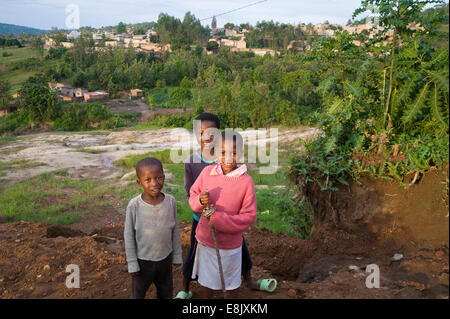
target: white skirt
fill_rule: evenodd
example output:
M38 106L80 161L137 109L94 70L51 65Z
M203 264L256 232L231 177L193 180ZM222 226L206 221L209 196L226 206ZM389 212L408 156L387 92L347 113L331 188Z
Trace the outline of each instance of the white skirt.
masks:
M193 268L192 277L194 280L198 275L198 281L200 285L215 290L221 290L222 286L221 282L217 256L215 249L204 245L198 242ZM233 249L219 249L224 277L225 285L226 290L233 290L239 288L241 284L242 247L243 246Z

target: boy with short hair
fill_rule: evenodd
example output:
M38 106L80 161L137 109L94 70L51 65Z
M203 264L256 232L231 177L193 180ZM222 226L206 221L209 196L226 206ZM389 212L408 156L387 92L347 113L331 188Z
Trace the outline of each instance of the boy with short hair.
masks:
M157 158L145 158L136 164L137 183L143 188L143 193L131 199L127 207L124 234L125 249L129 272L132 278L132 298L137 299L144 299L147 291L153 282L156 287L158 299L168 299L172 298L173 291L172 264L182 264L182 249L178 225L176 201L173 196L161 192L164 185L164 173L162 164Z

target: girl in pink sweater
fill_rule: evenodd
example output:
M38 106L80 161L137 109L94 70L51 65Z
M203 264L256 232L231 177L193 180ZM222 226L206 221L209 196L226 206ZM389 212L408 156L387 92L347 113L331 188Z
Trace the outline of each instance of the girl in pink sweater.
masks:
M243 151L243 143L242 136L238 133L227 129L222 135L221 155L218 164L205 167L191 188L190 193L189 204L194 211L201 211L209 205L213 206L217 209L209 218L201 217L196 232L196 238L199 243L197 249L192 277L198 276L198 283L204 287L204 298L211 298L213 290L221 290L221 283L218 262L210 225L215 229L216 237L220 253L226 289L232 291L229 296L236 299L241 282L242 233L255 222L257 209L254 184L252 179L247 173L246 165L237 165L237 159Z

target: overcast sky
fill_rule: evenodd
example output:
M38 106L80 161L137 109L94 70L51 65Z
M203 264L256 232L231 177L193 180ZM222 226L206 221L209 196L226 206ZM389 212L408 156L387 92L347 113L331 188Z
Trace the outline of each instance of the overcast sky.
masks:
M189 1L173 0L55 0L0 0L0 22L20 25L42 29L50 29L51 27L66 28L66 6L70 4L78 5L80 16L80 26L89 26L96 27L116 25L121 21L128 23L148 22L157 20L159 13L164 12L181 19L188 10L198 18L203 19L259 1L257 0L193 0ZM345 24L355 9L359 7L361 0L269 0L216 18L218 27L229 21L237 24L249 22L254 25L257 21L268 20L296 24L301 22L308 23L321 23L327 20L331 23ZM211 25L211 19L202 21L203 25Z

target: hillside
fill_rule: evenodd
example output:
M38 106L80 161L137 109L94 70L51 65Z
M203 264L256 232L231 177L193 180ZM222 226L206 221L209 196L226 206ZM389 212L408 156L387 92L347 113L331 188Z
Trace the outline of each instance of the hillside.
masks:
M18 36L22 33L34 35L36 35L49 32L49 30L44 30L33 28L22 26L12 24L0 23L0 35L6 35L13 34L14 36Z

